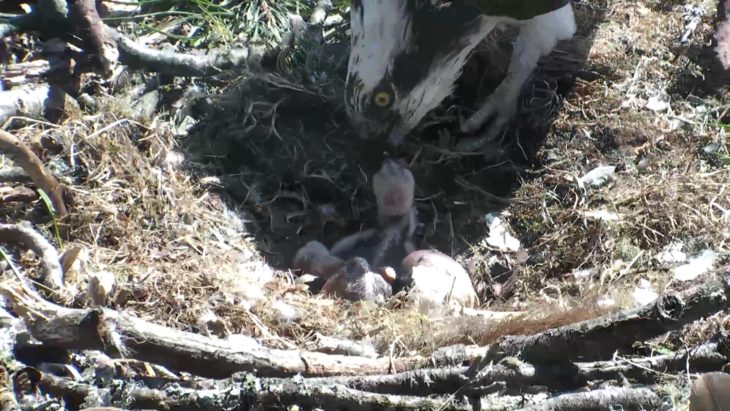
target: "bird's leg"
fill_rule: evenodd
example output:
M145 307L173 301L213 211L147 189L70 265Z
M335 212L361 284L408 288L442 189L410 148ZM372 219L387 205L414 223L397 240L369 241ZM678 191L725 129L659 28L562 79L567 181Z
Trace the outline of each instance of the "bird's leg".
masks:
M485 142L490 141L501 135L506 127L516 114L518 99L521 89L535 69L540 58L551 53L558 41L572 37L576 29L573 12L570 3L564 7L555 11L539 16L522 23L513 51L506 76L499 85L476 112L461 125L461 131L465 133L474 133L484 125L492 117L492 123L486 133L482 137L462 139L457 146L459 150L475 151L482 147Z

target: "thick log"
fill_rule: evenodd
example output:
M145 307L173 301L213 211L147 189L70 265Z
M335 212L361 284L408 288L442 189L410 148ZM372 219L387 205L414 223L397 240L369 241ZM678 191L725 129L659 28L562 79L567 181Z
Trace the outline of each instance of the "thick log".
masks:
M600 411L614 409L620 409L627 411L659 410L662 405L662 401L655 388L608 388L606 389L577 393L564 394L521 409L520 411L553 411L557 410L566 411Z
M728 308L730 304L730 273L726 266L715 272L706 274L710 279L704 284L678 294L672 294L661 297L653 304L603 317L553 329L532 336L508 336L503 338L490 348L490 353L486 358L491 360L509 356L518 356L528 363L539 364L574 361L592 361L608 359L618 350L630 347L635 341L646 341Z
M508 394L518 394L531 387L540 386L553 391L575 390L586 386L588 382L596 383L626 379L634 383L649 385L660 383L664 374L673 374L685 372L699 373L719 370L730 361L730 357L719 348L727 342L708 344L670 354L651 357L582 363L567 364L559 366L535 366L510 359L492 365L472 378L468 377L469 367L451 367L420 369L390 375L313 378L305 379L310 382L338 384L367 392L417 396L449 394L464 389L468 391L501 383L505 387Z
M31 31L37 31L50 38L57 37L70 42L76 42L82 38L85 44L80 44L82 50L86 44L91 46L91 50L84 50L98 56L100 65L106 70L111 60L117 57L119 62L131 68L179 76L208 76L220 73L219 71L236 68L246 68L250 65L258 65L262 59L269 57L262 46L251 46L242 48L211 51L204 55L185 54L149 48L136 42L100 21L92 0L78 0L70 1L70 9L64 0L40 0L38 5L31 14L18 16L9 20L9 24L0 27L4 33ZM271 50L271 55L276 55L278 51Z
M420 397L371 393L328 382L317 382L310 380L287 379L276 383L266 379L244 378L223 380L207 384L199 384L195 387L187 387L174 384L158 389L145 388L136 383L117 383L109 401L112 405L123 404L132 409L152 409L202 411L225 409L285 409L294 405L307 408L359 410L417 410L430 409L453 410L472 410L471 406L460 401L458 396L439 396ZM521 409L525 411L560 410L603 410L619 407L625 410L656 409L661 405L661 399L654 388L609 388L591 391L565 394L545 400L541 400ZM37 379L42 390L72 402L88 397L99 398L96 387L40 372ZM478 398L482 410L516 409L526 400L530 403L529 397L502 395Z
M105 309L91 309L85 310L65 308L46 301L32 291L14 284L6 283L0 287L0 294L4 295L12 305L15 312L23 318L32 336L45 344L61 348L99 350L116 357L133 355L136 359L160 364L168 368L207 377L224 378L241 371L252 372L262 376L292 376L298 374L306 376L356 375L385 374L419 368L427 365L431 359L419 356L403 358L371 358L263 348L241 348L228 341L177 330L151 323L121 312Z
M204 55L197 55L178 53L165 50L156 50L139 44L111 28L106 27L107 35L118 43L119 51L119 61L130 68L179 76L208 76L217 74L224 70L236 68L246 68L250 64L257 64L265 57L262 48L250 47L209 52Z
M32 85L5 91L0 91L0 125L9 119L14 116L26 116L30 117L52 119L56 117L65 110L67 104L73 104L70 99L63 90L57 87L46 84L41 84L37 85Z
M432 366L460 365L480 356L484 358L483 364L489 364L491 355L479 347L457 347L439 350L430 358L417 356L397 359L360 357L262 348L239 349L227 341L176 330L150 323L120 312L104 309L82 310L65 308L49 303L30 291L6 283L0 290L26 322L32 335L45 344L70 349L97 349L115 357L134 351L138 359L162 365L172 369L208 377L221 378L242 371L257 373L262 376L290 376L299 373L305 376L364 375L388 374ZM505 340L514 344L501 346L516 350L521 347L526 354L523 358L533 358L538 366L547 362L566 362L587 350L581 343L598 350L599 338L608 339L600 347L616 345L628 344L647 335L655 336L672 327L678 327L690 320L719 311L727 304L725 280L711 282L707 285L686 293L685 304L676 303L673 307L677 316L669 317L654 312L660 305L614 316L619 325L628 324L624 332L633 331L629 338L620 335L615 337L605 330L615 331L616 325L604 319L587 323L599 328L582 328L585 323L566 328L571 332L584 329L590 331L582 334L566 334L578 339L565 339L564 327L531 337L510 337ZM551 342L550 337L555 345L564 347L563 351L553 352L543 346ZM547 368L538 368L535 373L542 373L552 377ZM477 375L478 365L467 374L470 378ZM518 339L526 341L520 346L513 343ZM677 302L683 299L675 296L669 300ZM613 346L608 355L616 350ZM554 355L545 357L544 352ZM579 356L590 357L595 354Z
M446 410L470 410L469 405L456 403L450 398L426 398L367 393L338 385L326 384L310 384L294 379L284 380L277 384L272 384L254 379L218 381L214 386L203 388L180 387L176 383L168 389L153 389L141 387L138 383L117 383L110 399L113 405L124 404L125 408L136 409L154 409L170 411L211 411L223 409L287 409L292 405L309 408L342 409L356 411L396 409L403 410L441 409ZM35 371L38 375L39 387L45 392L64 399L72 404L81 404L85 398L100 398L97 387L48 374ZM520 398L509 399L511 406L516 405Z

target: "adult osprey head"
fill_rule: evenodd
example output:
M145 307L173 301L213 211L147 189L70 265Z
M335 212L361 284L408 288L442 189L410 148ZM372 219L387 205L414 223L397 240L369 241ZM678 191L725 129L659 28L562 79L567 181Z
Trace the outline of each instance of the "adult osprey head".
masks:
M515 105L520 87L534 68L539 57L550 52L559 39L575 31L572 13L550 17L551 12L570 6L567 0L351 0L351 48L346 85L346 107L349 116L363 138L389 138L392 143L399 144L405 135L419 124L426 114L433 109L450 94L471 52L498 23L514 23L528 28L521 45L518 39L510 69L516 72L513 81L509 76L495 92L496 100L506 106ZM483 113L466 129L475 129L485 122L490 113ZM505 117L511 117L515 109L504 109Z

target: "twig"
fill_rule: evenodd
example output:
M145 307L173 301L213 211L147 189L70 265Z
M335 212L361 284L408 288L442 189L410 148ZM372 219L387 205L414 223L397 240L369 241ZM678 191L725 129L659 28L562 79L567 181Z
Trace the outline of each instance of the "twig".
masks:
M36 185L47 193L50 198L55 210L57 217L62 217L68 213L63 199L63 188L56 178L48 171L40 160L33 152L28 145L21 141L11 134L3 130L0 130L0 151L8 152L16 163L28 174Z

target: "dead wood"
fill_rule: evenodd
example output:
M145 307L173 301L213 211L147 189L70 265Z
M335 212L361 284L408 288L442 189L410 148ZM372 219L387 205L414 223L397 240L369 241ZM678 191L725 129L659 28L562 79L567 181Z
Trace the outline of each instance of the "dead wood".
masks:
M8 244L19 245L26 247L32 250L40 258L41 277L44 285L53 290L59 290L64 287L63 274L59 256L55 248L27 222L23 222L18 224L0 224L0 242Z
M6 297L15 310L25 321L32 336L45 344L59 348L99 350L116 357L131 355L140 360L157 363L174 370L189 372L196 375L215 378L227 377L236 372L247 371L263 376L290 376L298 374L306 376L356 375L385 374L423 367L429 363L430 359L419 356L393 359L389 358L371 358L263 348L241 348L228 341L177 330L151 323L117 311L105 309L91 309L85 310L65 308L46 301L32 291L6 282L0 289L0 293Z
M726 70L730 70L730 0L721 0L718 8L717 25L715 36L715 39L717 43L715 51L722 65Z
M247 409L285 409L292 404L308 408L367 410L397 409L401 410L422 409L465 410L473 408L460 402L461 395L439 397L437 393L424 394L424 397L373 393L334 383L329 379L258 379L245 375L238 378L215 381L198 381L183 385L174 383L155 389L141 387L138 383L115 382L113 390L108 394L107 405L123 404L131 409L147 408L171 410L211 410L224 408ZM564 394L524 408L525 411L552 410L603 410L618 406L625 410L656 409L661 403L661 399L654 388L610 388L584 392ZM42 390L76 404L87 398L104 398L99 394L105 389L33 370ZM481 409L517 409L524 398L520 396L501 395L497 397L474 398L480 402Z
M704 284L678 294L669 294L658 299L655 303L635 309L550 330L532 336L506 336L490 348L490 353L486 358L491 360L509 356L518 356L526 362L537 364L574 361L592 361L610 358L617 350L630 347L635 341L646 341L728 308L730 299L730 274L726 266L713 273L708 273L709 280Z
M36 59L38 60L27 61L10 64L0 69L0 77L3 84L4 88L12 88L33 83L41 79L50 72L58 70L60 67L54 67L50 61L43 59Z
M0 92L0 124L4 123L12 117L21 115L31 117L52 119L65 111L67 105L73 105L72 101L60 87L52 86L45 84L38 84Z
M33 152L28 145L18 139L13 135L3 130L0 130L0 151L8 153L16 164L22 168L31 178L34 183L41 189L47 193L53 205L57 217L62 217L68 213L63 198L63 187L53 175L48 171L40 160Z
M331 354L340 354L352 356L359 356L371 358L376 358L378 355L374 347L366 343L343 339L326 336L316 332L314 341L308 345L308 350Z
M656 393L656 389L646 388L611 388L579 393L573 393L561 395L521 409L521 411L548 411L561 410L566 411L573 410L588 411L595 410L622 409L626 411L633 410L660 409L662 402L660 396Z
M207 76L216 74L223 70L255 64L265 57L263 48L252 46L243 48L209 52L204 55L185 54L153 49L139 44L103 23L99 18L93 0L76 0L72 2L72 12L67 13L65 2L56 0L41 0L31 14L10 19L10 28L5 28L7 32L37 31L47 37L58 37L71 42L77 42L80 37L84 43L77 45L87 52L95 55L102 67L106 68L118 53L119 62L131 68L180 76Z
M221 50L210 50L205 54L188 54L150 48L138 43L102 22L99 18L93 0L71 0L71 12L67 13L65 2L58 0L41 0L31 14L20 16L10 19L10 24L2 25L1 29L8 33L16 32L37 31L47 37L58 37L77 44L79 37L84 43L77 46L94 55L104 69L118 57L118 62L134 69L173 75L198 77L214 75L228 69L258 67L265 60L275 60L283 53L297 43L305 31L304 27L292 27L291 32L286 34L282 46L268 51L262 46L251 44L245 47ZM312 17L313 24L318 25L330 6L329 2L320 0Z
M163 50L152 49L137 43L112 28L106 27L107 35L118 43L119 51L119 61L130 68L179 76L208 76L217 74L224 70L235 68L244 68L251 64L256 64L264 58L263 50L254 46L243 48L209 52L204 55L196 55L179 53Z
M68 17L74 24L76 28L76 32L79 36L82 43L81 47L86 53L87 60L94 69L98 69L105 74L110 74L112 69L112 65L118 61L118 54L116 42L111 37L105 29L106 25L102 22L96 8L96 4L95 0L69 0L67 2L69 9Z
M723 343L711 343L672 354L642 358L636 358L573 364L557 366L535 366L512 359L506 359L485 369L473 377L469 377L469 367L451 367L420 369L390 375L308 378L308 382L327 382L369 392L418 396L447 394L462 390L467 393L480 390L484 387L500 384L506 387L505 393L517 394L531 387L545 387L551 391L580 389L590 383L627 380L637 383L649 385L658 383L666 373L690 372L694 373L718 370L729 361L730 357L719 350Z
M468 406L453 403L450 398L425 398L367 393L338 385L326 384L310 384L294 379L284 380L280 383L272 384L264 380L253 379L229 379L191 388L173 384L161 389L142 388L138 383L116 383L114 390L108 393L112 404L124 404L125 408L138 409L162 409L170 411L183 410L189 411L198 410L202 411L226 409L286 409L291 405L313 408L359 410L378 410L389 409L410 410L433 409L456 410L470 410ZM82 404L86 398L101 398L101 389L89 384L79 383L67 378L59 377L32 369L25 371L36 373L39 387L45 392L64 399L72 404Z

